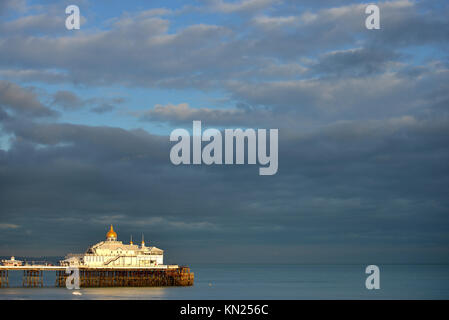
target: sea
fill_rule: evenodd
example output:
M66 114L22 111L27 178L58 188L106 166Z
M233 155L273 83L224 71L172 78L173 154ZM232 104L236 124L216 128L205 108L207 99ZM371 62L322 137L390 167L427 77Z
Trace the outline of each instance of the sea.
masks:
M196 264L190 265L191 271L195 273L195 284L191 287L107 288L82 288L78 290L69 290L65 288L54 288L55 272L44 272L44 288L22 288L22 271L10 272L10 288L0 288L0 299L33 299L37 300L92 299L110 300L108 299L185 300L205 299L232 300L311 299L449 299L449 265L377 265L380 269L380 288L368 290L365 285L366 278L370 275L365 273L366 265L302 265L284 264L280 265L248 264Z

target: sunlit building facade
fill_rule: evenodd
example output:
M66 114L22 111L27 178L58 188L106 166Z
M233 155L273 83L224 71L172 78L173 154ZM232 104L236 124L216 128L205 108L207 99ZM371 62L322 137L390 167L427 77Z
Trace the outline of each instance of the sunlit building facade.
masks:
M163 265L163 250L152 246L146 246L144 240L142 239L141 245L136 245L132 241L128 244L125 244L121 241L117 241L117 234L111 225L109 232L106 235L106 240L98 243L88 248L85 254L70 254L66 256L65 260L61 261L60 264L66 266L106 267L147 267Z

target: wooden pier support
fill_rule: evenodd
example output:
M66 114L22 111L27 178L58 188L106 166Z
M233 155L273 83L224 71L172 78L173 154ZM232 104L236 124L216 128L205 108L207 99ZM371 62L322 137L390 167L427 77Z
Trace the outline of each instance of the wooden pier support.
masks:
M177 286L192 286L194 283L194 275L188 267L162 268L95 268L79 267L79 283L80 287L154 287ZM30 288L35 287L44 287L44 271L56 271L56 276L55 287L66 287L66 280L70 275L66 273L66 267L40 267L23 266L19 267L2 267L0 270L0 287L10 287L8 270L23 270L22 286Z
M22 283L23 287L43 287L43 271L41 270L24 270L23 279Z
M80 283L80 287L147 287L170 286L192 286L194 282L194 274L190 272L190 268L185 267L174 269L157 270L141 269L114 270L108 269L79 269ZM66 287L66 280L68 276L65 271L59 270L56 275L56 287Z
M1 270L0 273L0 287L9 287L9 275L8 270Z

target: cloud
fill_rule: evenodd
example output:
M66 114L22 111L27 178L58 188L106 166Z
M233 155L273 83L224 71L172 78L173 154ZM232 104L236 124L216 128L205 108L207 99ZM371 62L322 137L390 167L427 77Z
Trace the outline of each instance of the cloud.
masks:
M68 80L67 74L63 73L47 70L23 69L4 69L0 71L0 76L6 79L18 81L31 82L44 82L52 84L59 83L67 82Z
M421 46L431 44L438 47L439 46L445 47L449 37L447 31L449 28L449 22L442 17L447 15L449 11L448 6L442 6L438 11L427 9L425 3L406 1L400 1L386 2L380 5L382 12L382 28L386 31L381 34L372 34L373 43L378 46L384 45L394 47L402 47Z
M20 227L20 226L14 224L0 223L0 229L4 230L7 229L16 229Z
M95 113L102 114L113 111L115 108L115 106L107 103L104 103L90 109L91 111Z
M85 103L85 102L81 100L78 96L69 91L64 90L60 91L57 91L54 95L52 104L60 106L65 109L76 109L82 107Z
M243 0L231 2L227 1L219 0L212 0L208 2L209 6L212 10L224 13L247 12L252 12L261 10L280 2L277 0Z
M8 110L20 115L34 117L44 117L55 116L56 112L45 106L39 101L36 93L29 88L25 88L5 80L0 80L0 106Z
M165 88L192 88L203 90L221 88L234 79L253 80L268 61L271 65L285 66L277 75L287 74L285 68L296 65L296 74L291 70L288 77L305 77L301 72L302 60L312 59L318 55L323 57L318 71L342 73L347 66L356 75L363 75L384 68L389 61L408 59L395 51L411 46L433 44L440 47L447 43L446 32L448 28L442 13L426 14L416 3L405 1L379 3L383 11L382 20L385 25L379 32L368 32L364 26L364 4L352 4L331 8L314 8L288 15L259 14L249 20L242 29L232 22L224 25L198 24L184 26L170 30L171 21L165 16L169 11L158 9L136 14L125 14L111 21L105 30L80 31L74 35L55 35L51 36L19 35L12 37L4 37L0 43L1 74L22 79L34 80L41 75L44 82L69 81L75 83L106 85L116 84L130 86ZM229 10L273 4L260 1L246 1L229 3L219 2L208 3ZM328 69L333 62L340 65L340 69ZM357 48L352 52L348 51L348 47ZM25 71L18 71L22 66L26 66ZM349 62L357 62L352 68Z
M168 219L164 217L156 217L158 216L147 218L143 217L137 220L131 221L125 216L119 216L118 219L113 219L113 222L121 225L122 226L126 226L128 225L132 227L138 226L148 228L159 228L163 230L193 231L205 231L209 232L218 230L218 226L212 223L205 221L197 221L195 222L178 220ZM98 224L99 221L104 221L105 216L100 219L96 219ZM110 217L106 217L108 221L111 221Z
M280 135L280 166L278 174L269 182L262 180L253 166L232 167L216 166L177 167L170 164L168 138L155 136L142 130L132 131L115 128L60 124L25 124L12 128L16 136L9 151L0 151L0 195L2 206L2 218L9 223L42 230L72 229L74 243L82 247L98 239L98 227L111 221L119 223L123 235L142 230L170 246L173 237L190 245L195 245L192 236L198 241L209 241L210 245L218 245L222 239L228 239L229 244L317 244L329 248L329 243L344 245L353 242L354 237L361 243L377 243L378 247L409 243L433 242L443 244L449 240L445 238L447 202L448 169L446 165L449 155L446 149L449 124L447 119L434 120L405 116L386 120L341 122L307 134L287 130ZM66 233L46 239L42 233L30 235L29 240L48 243L66 235ZM87 227L81 231L75 231L82 225ZM267 225L278 226L267 231ZM85 237L77 239L77 233Z
M156 9L151 9L143 11L138 15L142 17L147 17L160 16L169 15L173 13L173 11L169 9L165 8L154 8Z
M186 27L176 34L167 34L169 22L160 18L148 17L135 20L131 17L124 17L114 22L111 30L99 33L88 34L80 33L74 36L48 37L30 37L24 42L22 37L9 37L0 42L2 49L2 67L7 69L18 68L24 63L28 63L31 67L29 72L47 71L51 69L62 70L65 76L69 75L72 81L86 83L110 83L118 81L123 84L159 85L164 86L177 81L179 77L186 75L186 81L195 81L195 77L188 76L189 73L209 64L214 57L208 57L211 43L217 43L229 32L223 27L200 24ZM185 52L180 57L179 52ZM34 52L32 56L30 50Z
M0 24L0 32L9 34L11 36L18 34L34 34L38 33L43 34L56 33L60 33L64 32L65 20L65 16L61 15L52 12L50 13L39 14L22 17L15 20L4 22Z
M73 111L82 108L86 106L91 106L90 111L100 114L104 113L109 112L115 109L115 104L122 104L124 101L124 99L120 97L112 98L98 97L82 99L77 95L70 91L65 90L61 90L53 94L53 99L52 104L60 107L66 110Z
M220 126L227 125L246 125L254 123L258 120L258 123L264 122L261 118L265 118L265 123L272 116L270 112L262 110L257 110L248 109L243 107L231 109L196 108L192 108L186 103L183 103L176 105L169 104L165 105L155 105L154 108L139 114L139 119L143 121L164 122L175 124L188 124L195 120L199 120L203 121L209 125L216 125ZM252 115L257 117L257 120L251 119Z
M435 87L447 87L446 83L449 73L447 69L433 69L429 67L420 77L411 78L402 72L411 69L407 66L395 70L387 70L383 72L371 70L369 65L357 66L357 63L347 63L352 65L345 69L337 63L332 64L331 69L326 74L327 78L313 78L305 80L273 81L262 83L253 83L238 81L229 83L229 90L234 92L234 99L245 101L254 106L272 106L279 112L289 112L295 114L298 119L305 119L316 122L320 119L323 123L340 119L372 119L396 116L406 113L420 113L429 106L429 98L433 95L442 99L446 96L440 91L436 92ZM310 67L313 72L326 68L326 60L330 57L324 57L324 63ZM340 77L334 77L339 73ZM354 57L350 57L351 62Z
M292 26L298 23L298 19L299 20L297 16L287 16L275 17L265 16L261 15L263 16L258 16L253 18L252 21L256 26L266 29L276 29L281 27Z
M0 2L0 16L12 11L16 11L23 12L26 10L26 1L24 0L4 0Z
M399 67L399 54L385 49L381 50L374 48L352 48L354 49L339 50L325 53L320 57L318 62L310 67L310 68L313 73L323 75L324 77L335 76L339 77L349 75L354 77L370 75L371 74L383 72L393 69L396 65Z

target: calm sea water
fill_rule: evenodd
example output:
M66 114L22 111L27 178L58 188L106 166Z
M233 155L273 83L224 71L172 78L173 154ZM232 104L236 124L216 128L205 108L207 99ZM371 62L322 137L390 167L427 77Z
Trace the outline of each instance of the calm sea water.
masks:
M365 285L366 274L364 272L366 266L361 265L234 265L191 265L192 270L195 274L195 285L191 287L125 288L86 288L79 291L82 295L73 295L73 291L62 288L47 287L43 288L0 288L0 299L449 299L449 265L379 265L381 273L380 282L381 290L366 290ZM10 277L11 284L21 285L22 272L14 272ZM45 273L45 285L54 286L54 273Z

